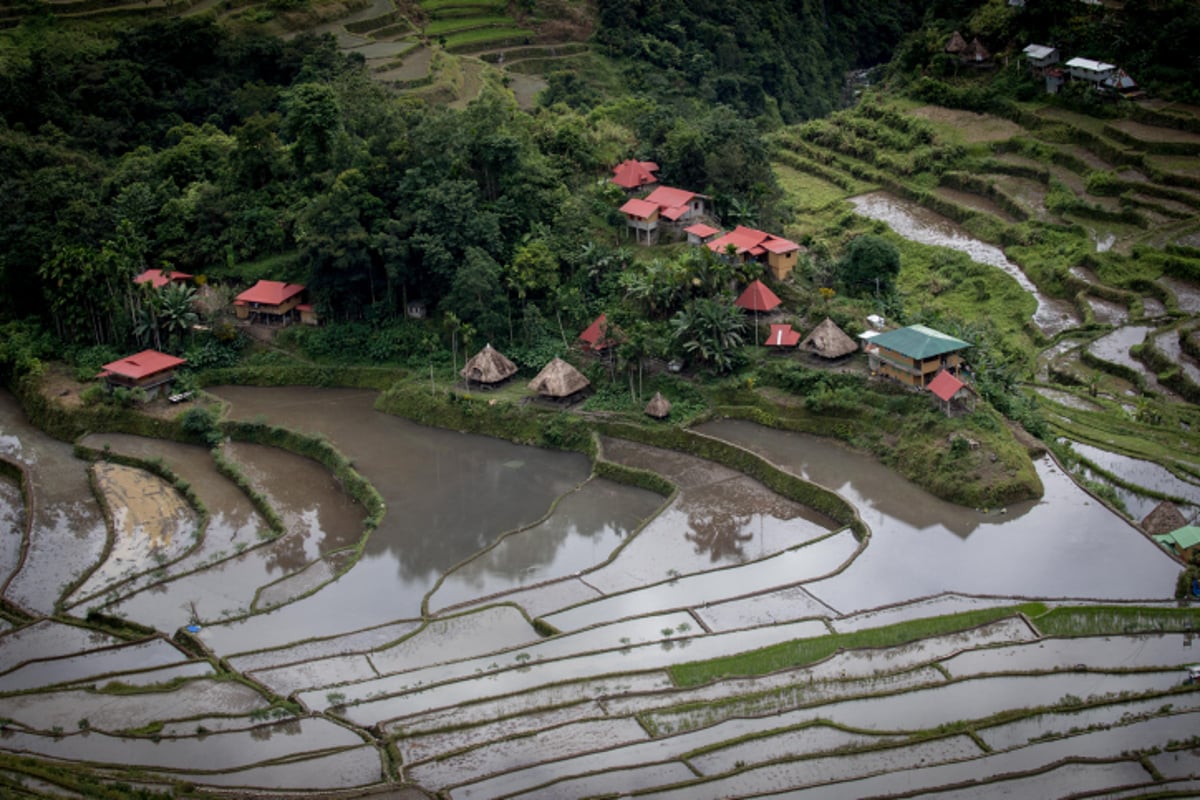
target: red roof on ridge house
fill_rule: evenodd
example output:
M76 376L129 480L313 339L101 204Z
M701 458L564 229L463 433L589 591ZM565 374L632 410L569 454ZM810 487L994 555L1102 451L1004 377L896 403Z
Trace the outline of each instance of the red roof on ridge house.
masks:
M645 199L646 202L653 203L661 210L662 216L671 221L677 220L688 211L689 203L698 196L696 193L671 187L660 186L652 191Z
M613 168L614 176L609 180L627 190L632 190L648 185L657 183L657 178L653 173L660 169L656 163L648 161L640 161L629 159Z
M946 370L942 370L929 382L927 389L944 402L949 402L960 389L966 384Z
M140 284L148 282L155 288L161 288L169 283L173 281L183 281L193 278L191 274L175 271L164 272L162 269L147 269L133 279L135 284Z
M684 229L685 233L691 234L703 239L721 232L720 230L703 223L696 223Z
M735 302L735 305L746 310L758 311L769 311L780 305L781 301L764 283L757 279L751 282Z
M616 328L608 325L605 313L601 314L577 337L586 344L592 351L599 351L615 345L619 343L619 333Z
M103 377L111 374L121 376L133 380L140 380L160 372L175 368L186 363L184 359L149 349L104 365L97 377Z
M800 333L792 329L791 324L773 324L770 325L770 333L763 345L781 347L796 347L800 339Z
M634 198L629 200L620 207L619 212L627 214L642 219L647 219L659 210L656 204L640 199Z
M253 303L273 306L282 304L305 289L303 285L266 280L259 280L254 286L238 295L233 302L242 304Z
M799 249L800 245L785 239L754 229L738 225L734 230L709 242L708 247L716 253L724 255L729 245L733 245L738 255L748 254L755 257L759 256L766 252L778 254L790 252Z

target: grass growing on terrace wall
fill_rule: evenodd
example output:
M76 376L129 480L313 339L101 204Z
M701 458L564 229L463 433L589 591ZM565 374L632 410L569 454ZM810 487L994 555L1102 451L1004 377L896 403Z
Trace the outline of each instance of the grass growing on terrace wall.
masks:
M1034 625L1046 636L1090 636L1112 634L1176 632L1200 630L1200 609L1192 608L1128 607L1122 606L1058 607L1035 620Z
M891 647L945 634L968 630L993 621L1021 613L1033 618L1045 612L1046 608L1042 603L1026 603L1020 605L979 610L955 614L908 621L885 627L786 642L741 654L672 666L669 670L673 682L680 687L694 686L725 678L763 675L784 669L816 663L827 658L840 650Z

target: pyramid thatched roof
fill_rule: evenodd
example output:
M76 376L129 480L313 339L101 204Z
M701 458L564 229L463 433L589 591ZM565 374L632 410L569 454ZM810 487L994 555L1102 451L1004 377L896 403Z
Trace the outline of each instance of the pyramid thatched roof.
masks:
M955 31L945 45L944 49L946 53L957 54L962 53L968 46L966 41L959 31Z
M1142 521L1142 527L1152 535L1169 533L1187 525L1187 521L1174 503L1163 500Z
M959 55L964 61L983 62L990 61L991 54L976 36Z
M528 387L543 396L555 398L565 398L588 387L590 383L586 377L575 368L560 358L556 357L543 368L533 380L529 382Z
M669 415L671 408L671 404L660 392L656 392L645 408L644 413L652 417L659 419L664 419Z
M460 374L464 378L469 381L488 384L498 383L514 375L518 369L514 363L494 348L489 343L466 363Z
M858 349L857 343L837 326L830 318L826 317L799 345L804 349L828 359L839 358L854 352Z

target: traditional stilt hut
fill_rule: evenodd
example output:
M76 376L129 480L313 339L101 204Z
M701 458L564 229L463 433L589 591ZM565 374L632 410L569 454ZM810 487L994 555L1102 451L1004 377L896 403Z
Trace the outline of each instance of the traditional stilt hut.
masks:
M574 367L557 356L543 368L534 379L529 382L528 388L538 393L541 397L558 401L569 401L588 388L590 384L587 378Z
M843 331L827 316L819 325L810 332L800 344L802 349L826 359L834 359L841 358L859 350L856 342Z
M643 411L647 415L657 419L664 419L669 415L671 408L671 404L660 392L656 392Z
M1142 521L1142 526L1145 531L1152 535L1168 534L1187 525L1187 521L1176 505L1170 501L1163 500Z
M497 386L505 381L517 372L518 368L512 361L496 350L488 343L482 350L470 359L460 371L460 375L464 378L469 389L472 382L491 388Z
M944 409L947 415L950 416L951 410L951 405L954 400L965 401L970 401L970 390L963 381L947 370L942 369L930 382L926 388L940 401L945 404Z

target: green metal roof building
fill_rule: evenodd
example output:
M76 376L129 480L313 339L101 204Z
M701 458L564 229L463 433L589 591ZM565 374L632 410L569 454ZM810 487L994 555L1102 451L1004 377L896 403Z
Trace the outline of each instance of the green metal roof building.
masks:
M1186 557L1189 550L1200 544L1200 527L1194 526L1185 526L1169 533L1154 535L1154 540L1168 550L1182 557Z
M924 388L940 370L945 370L957 376L962 363L956 352L971 347L970 343L923 325L912 325L907 327L879 334L868 340L867 349L871 370L911 386Z

